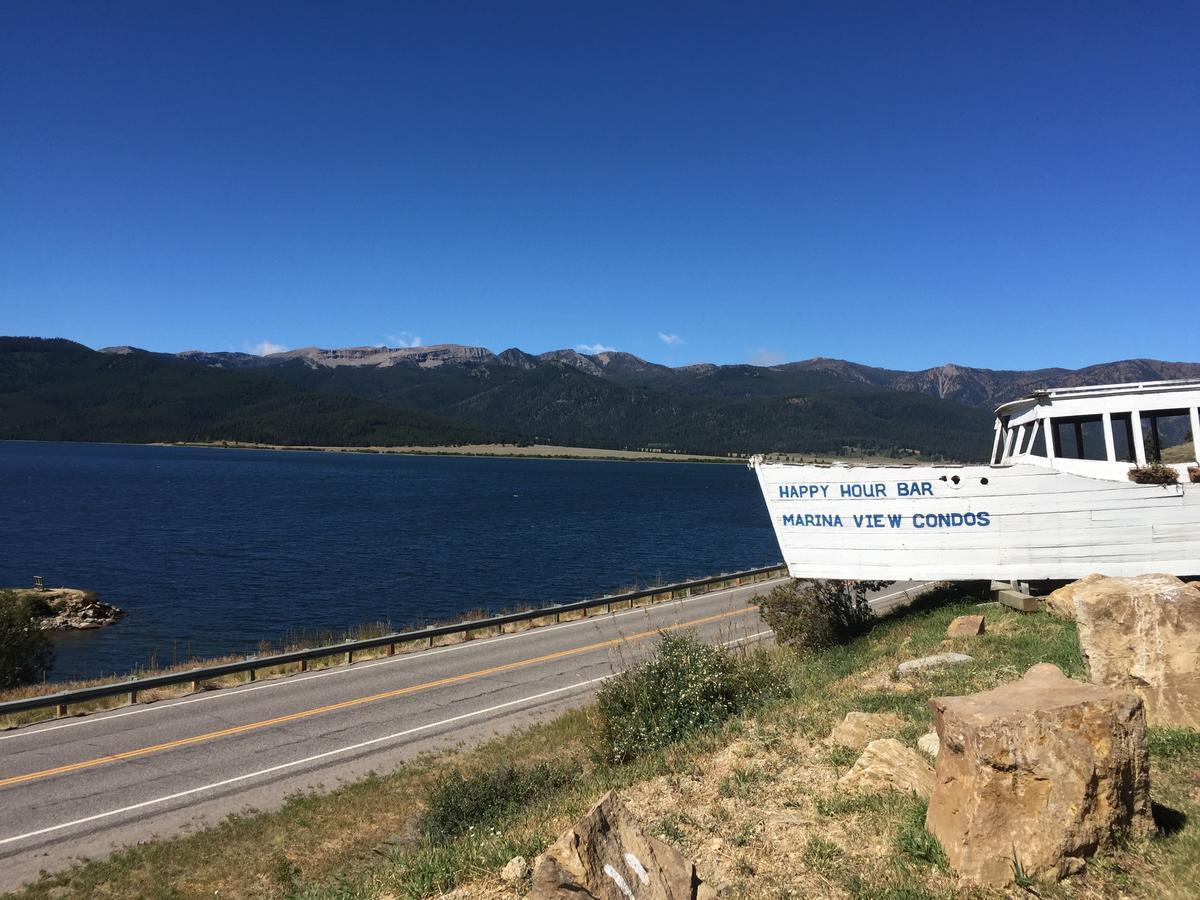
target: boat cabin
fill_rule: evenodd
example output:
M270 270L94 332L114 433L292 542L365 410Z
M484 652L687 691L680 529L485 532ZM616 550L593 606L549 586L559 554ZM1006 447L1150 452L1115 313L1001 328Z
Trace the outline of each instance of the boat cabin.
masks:
M1036 464L1060 470L1101 477L1125 477L1129 467L1161 462L1178 468L1183 481L1188 481L1186 469L1200 464L1200 378L1034 391L1032 396L1004 404L997 408L991 465Z

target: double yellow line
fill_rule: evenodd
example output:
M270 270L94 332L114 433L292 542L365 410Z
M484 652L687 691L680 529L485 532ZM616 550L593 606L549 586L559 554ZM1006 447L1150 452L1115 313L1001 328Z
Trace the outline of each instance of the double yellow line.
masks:
M749 608L716 614L687 622L679 623L539 656L393 690L374 694L189 737L147 746L26 774L0 779L0 788L87 769L104 764L136 758L159 752L200 743L375 702L394 698L518 669L642 639L667 631L705 624L746 614L755 610Z

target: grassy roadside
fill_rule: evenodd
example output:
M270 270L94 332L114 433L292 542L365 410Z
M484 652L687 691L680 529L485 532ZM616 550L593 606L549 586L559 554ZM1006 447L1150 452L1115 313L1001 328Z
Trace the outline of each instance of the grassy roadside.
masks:
M900 794L848 795L835 786L855 755L824 747L822 738L851 709L892 712L899 718L895 735L911 745L929 726L928 697L985 689L1014 678L1035 662L1054 662L1074 677L1083 674L1073 624L1042 614L1022 615L1002 607L986 607L988 632L980 638L945 640L945 627L955 615L975 610L974 599L932 596L851 643L802 658L775 651L769 660L780 678L781 695L713 727L621 764L605 762L595 753L599 720L594 706L460 753L430 757L329 793L294 796L278 811L234 816L215 827L170 841L153 842L36 882L18 894L24 897L213 897L315 898L424 897L455 888L458 900L519 896L495 875L512 855L533 856L605 790L616 787L653 830L696 860L702 876L731 897L873 897L908 898L961 896L936 844L922 829L923 805ZM1153 797L1174 833L1135 844L1090 865L1086 874L1058 885L1037 885L1040 897L1189 897L1200 873L1200 738L1193 732L1155 730L1151 739ZM971 665L917 675L900 687L887 676L896 662L948 648L963 650L976 657ZM430 833L428 810L448 795L472 795L464 785L478 785L479 804L455 809L460 831ZM495 772L518 771L515 790ZM1005 896L978 890L966 896Z

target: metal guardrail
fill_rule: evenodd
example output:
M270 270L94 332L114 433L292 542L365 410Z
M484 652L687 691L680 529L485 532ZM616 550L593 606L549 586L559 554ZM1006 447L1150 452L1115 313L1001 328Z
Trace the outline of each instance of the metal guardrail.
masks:
M301 672L306 671L311 660L343 655L345 664L352 663L356 652L386 646L388 656L394 655L398 644L424 642L430 647L436 638L490 629L502 633L505 625L553 617L557 624L563 614L582 611L585 618L589 611L603 606L605 615L624 603L626 609L637 606L639 600L650 599L647 605L767 580L774 576L787 575L786 565L782 564L568 603L451 624L263 656L225 663L0 703L0 716L53 707L59 717L67 715L69 705L116 696L126 695L130 704L136 703L139 692L191 682L193 691L199 691L204 681L245 672L253 682L258 671L297 663Z

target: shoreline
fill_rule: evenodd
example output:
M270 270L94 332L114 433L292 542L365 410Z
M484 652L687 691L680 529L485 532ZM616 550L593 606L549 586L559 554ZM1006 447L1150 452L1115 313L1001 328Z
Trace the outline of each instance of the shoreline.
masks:
M0 439L0 444L47 444L160 447L188 447L206 449L318 452L383 455L489 458L502 459L540 459L570 461L594 461L747 464L751 455L723 456L704 454L622 450L554 445L483 444L415 446L367 446L287 445L230 441L163 441L141 442L16 439ZM870 454L846 456L805 452L775 452L768 454L771 458L798 464L829 465L839 463L862 465L898 465L921 466L935 462L919 457L888 457Z
M540 445L494 444L414 446L369 446L285 445L227 441L205 442L154 442L143 446L187 447L227 449L343 453L378 455L422 456L595 461L718 463L746 463L746 457L725 457L701 454L620 450L552 445Z

